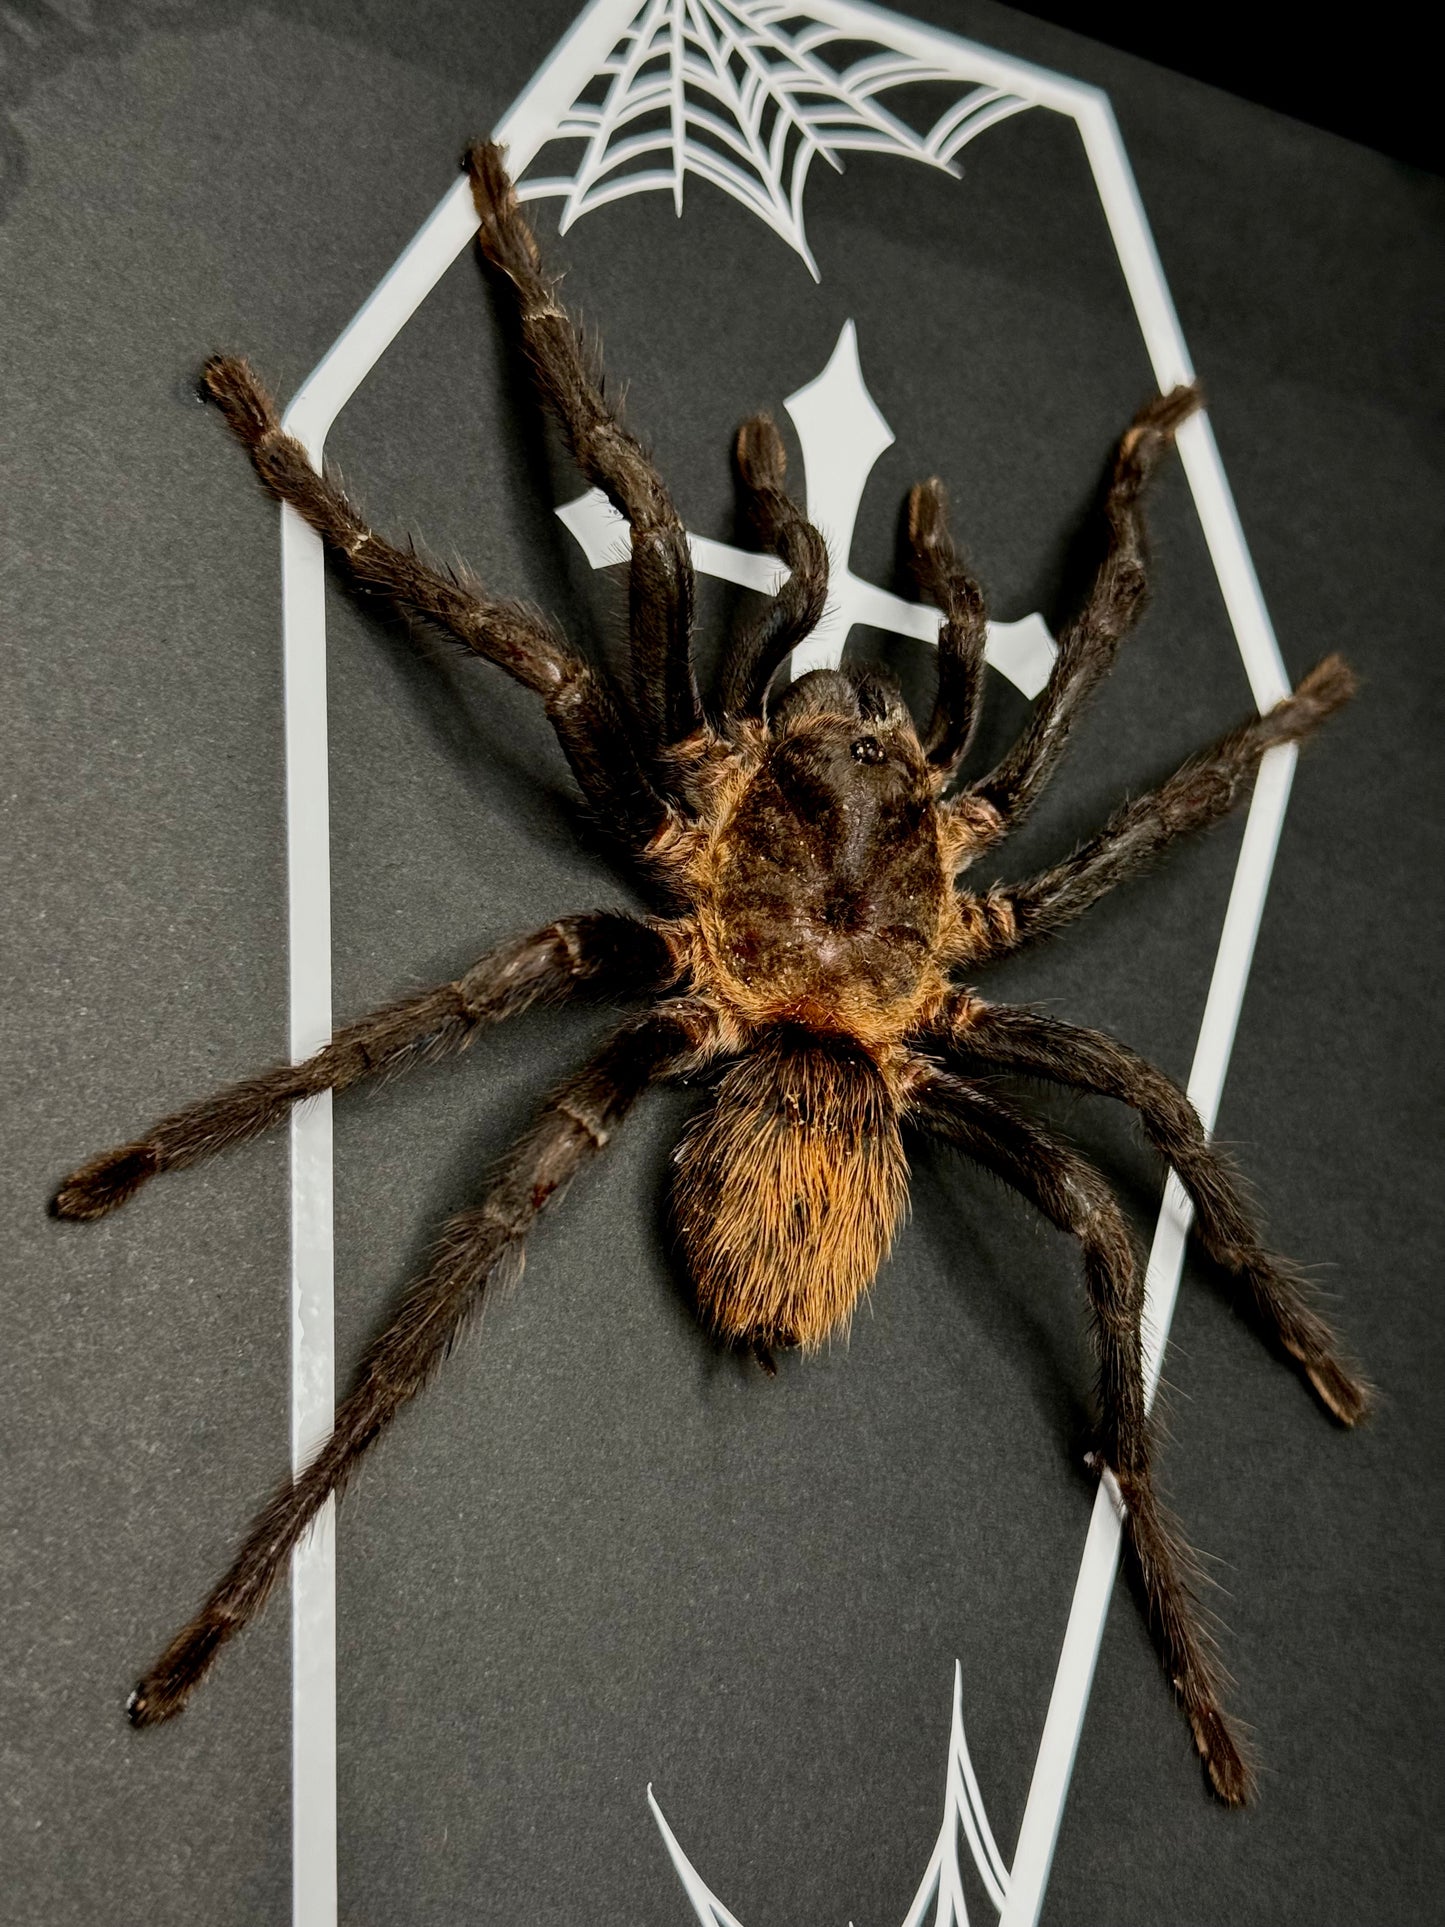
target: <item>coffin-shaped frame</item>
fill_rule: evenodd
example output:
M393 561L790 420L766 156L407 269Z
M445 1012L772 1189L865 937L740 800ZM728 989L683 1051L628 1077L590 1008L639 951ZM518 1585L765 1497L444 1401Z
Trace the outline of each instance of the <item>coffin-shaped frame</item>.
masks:
M331 1033L331 968L324 574L321 542L294 511L281 511L289 934L289 1047L295 1059L309 1054ZM789 12L924 63L963 83L995 87L1076 122L1159 389L1193 380L1193 370L1109 100L1095 88L857 0L804 0ZM332 1927L337 1917L334 1519L330 1507L292 1563L294 1927ZM1110 1491L1101 1486L1093 1511L1001 1916L1002 1927L1033 1927L1039 1916L1120 1554L1120 1520ZM292 1467L302 1467L331 1428L334 1409L332 1123L329 1096L294 1112L291 1127ZM284 419L319 467L330 427L388 347L476 232L468 181L460 177L294 396ZM1187 1089L1207 1128L1215 1119L1294 770L1297 750L1285 745L1266 754L1251 802ZM1288 681L1207 416L1199 414L1180 430L1178 448L1254 700L1263 711L1288 693ZM638 0L592 0L496 128L515 175L523 174L639 12ZM1164 1189L1148 1264L1146 1373L1152 1399L1177 1293L1191 1209L1172 1174Z

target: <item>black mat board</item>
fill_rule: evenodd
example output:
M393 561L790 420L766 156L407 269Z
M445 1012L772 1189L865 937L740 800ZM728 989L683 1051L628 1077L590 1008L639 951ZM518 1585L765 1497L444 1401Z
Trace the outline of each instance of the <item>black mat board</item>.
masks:
M207 1585L286 1459L289 1321L287 1148L280 1137L159 1185L101 1226L49 1222L45 1196L76 1159L285 1050L286 916L277 518L192 382L206 352L240 349L289 397L447 187L463 139L497 121L572 20L570 7L195 3L7 13L0 101L0 519L4 948L4 1742L0 1916L20 1922L279 1922L290 1907L289 1647L284 1601L234 1646L182 1721L136 1736L120 1711L131 1682ZM644 1802L650 1782L691 1859L745 1927L902 1920L938 1832L954 1660L962 1663L970 1750L1006 1858L1021 1816L1093 1494L1082 1464L1092 1374L1075 1251L975 1170L919 1148L910 1221L848 1343L767 1379L709 1348L662 1244L668 1158L691 1104L672 1091L650 1102L532 1239L527 1272L378 1453L341 1513L338 1537L339 1913L349 1923L687 1922L687 1905ZM996 5L916 2L911 14L1109 90L1290 673L1340 648L1362 674L1361 698L1300 761L1219 1119L1280 1247L1310 1265L1382 1395L1371 1426L1343 1437L1239 1322L1205 1265L1188 1262L1167 1363L1165 1489L1215 1576L1235 1699L1266 1765L1259 1807L1240 1817L1212 1805L1128 1591L1112 1606L1043 1918L1062 1927L1433 1920L1441 1887L1442 1314L1440 1310L1442 182ZM1063 618L1105 452L1152 377L1075 131L1030 112L966 148L961 184L880 155L810 177L806 218L821 281L733 202L690 183L684 220L657 194L541 230L695 530L738 540L727 449L739 418L811 380L852 316L867 384L897 438L869 475L851 560L859 574L898 587L899 503L917 477L940 472L997 616ZM578 821L564 765L532 700L485 666L462 664L332 583L328 601L334 999L338 1019L455 972L487 945L572 909L637 902ZM371 513L547 608L604 654L621 646L623 584L589 569L552 510L581 488L537 418L498 304L464 255L339 418L328 450ZM489 1164L610 1020L584 1011L524 1018L471 1053L336 1109L337 1350L342 1381L447 1212L479 1197ZM1171 465L1152 503L1156 596L1047 799L998 866L1022 876L1249 709L1249 691L1187 486ZM1240 842L1235 820L983 987L1119 1033L1179 1078L1187 1074ZM1160 1180L1126 1120L1103 1105L1046 1102L1152 1227ZM982 751L1005 744L1026 706L994 676ZM703 661L741 598L707 584ZM894 651L918 690L927 659Z
M1344 50L1340 31L1318 33L1309 19L1286 6L1247 6L1230 0L1190 12L1140 4L1050 4L1045 0L1025 11L1141 58L1423 168L1445 172L1445 142L1432 101L1427 19L1416 9L1394 0L1373 8L1348 53L1349 85L1341 85Z

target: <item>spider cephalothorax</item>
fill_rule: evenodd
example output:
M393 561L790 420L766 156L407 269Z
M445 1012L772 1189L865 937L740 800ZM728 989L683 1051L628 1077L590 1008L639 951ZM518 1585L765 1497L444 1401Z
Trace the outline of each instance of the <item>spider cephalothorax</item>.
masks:
M771 711L766 731L753 730L717 754L724 779L686 872L697 936L693 976L701 994L751 1041L751 1053L724 1075L713 1107L692 1129L679 1152L678 1229L700 1307L717 1332L735 1343L816 1346L844 1320L875 1275L906 1204L906 1168L901 1135L912 1061L904 1039L940 1012L949 994L947 969L966 949L952 883L960 839L938 802L939 772L928 763L896 684L876 670L819 670L794 683Z
M377 536L332 480L316 472L244 361L212 360L203 377L269 490L308 519L361 587L385 594L539 693L588 804L657 895L659 915L578 914L486 954L462 978L359 1019L312 1058L229 1087L75 1171L54 1197L57 1216L94 1219L122 1204L145 1180L269 1129L299 1099L466 1047L488 1023L584 991L644 1007L546 1103L478 1206L449 1222L429 1267L365 1357L328 1440L303 1474L279 1487L216 1588L131 1695L131 1719L144 1726L177 1713L226 1640L260 1609L307 1528L400 1407L421 1389L495 1279L519 1267L526 1230L652 1083L710 1069L706 1100L679 1147L674 1223L706 1323L768 1364L775 1346L815 1347L846 1322L885 1254L906 1205L905 1129L947 1140L1016 1188L1079 1242L1100 1368L1098 1463L1116 1478L1156 1640L1216 1790L1231 1803L1247 1797L1251 1774L1220 1705L1219 1673L1182 1576L1188 1560L1155 1503L1142 1370L1143 1274L1118 1204L1091 1165L998 1092L1000 1073L1045 1079L1128 1102L1189 1193L1203 1250L1235 1283L1241 1305L1343 1423L1362 1416L1366 1396L1291 1268L1269 1254L1183 1092L1114 1038L978 998L958 977L1052 932L1167 847L1235 807L1269 747L1303 738L1352 694L1350 670L1327 658L1283 701L1199 754L1042 876L975 895L957 886L960 871L1021 821L1056 766L1076 715L1138 614L1146 591L1140 497L1149 475L1200 398L1186 387L1147 403L1121 441L1106 496L1104 559L1023 735L995 769L956 786L978 714L987 626L981 592L952 549L940 484L920 483L909 499L909 537L919 586L941 609L938 688L928 725L917 731L894 683L879 670L815 670L768 703L783 660L819 621L827 596L827 549L785 489L783 442L766 417L745 424L736 447L743 496L759 539L790 571L757 623L730 641L711 710L698 694L690 655L694 581L686 535L659 475L609 407L520 211L498 149L482 144L468 154L484 259L515 285L523 342L581 469L630 522L632 687L625 691L538 615Z

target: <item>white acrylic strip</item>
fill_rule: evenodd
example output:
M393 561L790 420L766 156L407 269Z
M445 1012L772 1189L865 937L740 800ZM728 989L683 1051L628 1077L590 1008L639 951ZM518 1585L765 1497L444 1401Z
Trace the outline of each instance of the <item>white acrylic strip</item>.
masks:
M330 1035L330 932L327 737L325 661L301 615L323 591L321 543L293 510L286 509L282 521L283 626L288 848L290 1051L293 1062L312 1054ZM309 1927L332 1927L336 1911L334 1510L330 1503L291 1558L292 1673L293 1918ZM331 1098L329 1094L294 1109L291 1119L291 1461L294 1476L306 1465L332 1428L334 1394Z
M1090 93L1076 115L1111 232L1160 390L1194 379L1193 369L1113 113L1105 96ZM1207 415L1199 414L1184 425L1177 437L1178 448L1257 706L1263 711L1288 693L1290 687Z
M474 233L477 225L467 181L460 173L456 182L301 387L286 414L286 425L319 461L323 440L335 417ZM494 138L506 145L511 173L520 175L552 134L557 121L607 55L633 9L624 0L593 0L495 129Z

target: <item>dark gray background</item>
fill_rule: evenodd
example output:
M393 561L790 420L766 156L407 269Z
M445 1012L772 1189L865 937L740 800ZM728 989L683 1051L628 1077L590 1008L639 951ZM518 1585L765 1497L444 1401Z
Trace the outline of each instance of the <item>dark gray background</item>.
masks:
M463 139L499 118L573 15L570 5L11 8L2 29L6 1425L4 1909L16 1921L214 1921L285 1918L289 1889L288 1630L279 1601L173 1729L130 1733L119 1710L140 1667L208 1582L285 1459L287 1180L284 1141L168 1181L103 1227L57 1227L42 1216L53 1183L79 1157L285 1048L277 519L190 381L206 352L242 348L289 395L450 181ZM1091 1501L1080 1463L1089 1371L1075 1253L974 1172L920 1148L912 1222L850 1341L773 1382L717 1356L698 1335L658 1236L667 1162L686 1098L666 1095L638 1118L535 1240L521 1287L377 1456L339 1522L341 1913L348 1922L681 1921L688 1917L642 1799L648 1780L703 1876L747 1925L901 1919L931 1850L941 1811L949 1690L961 1659L969 1743L1005 1855L1013 1848ZM990 4L912 4L915 14L1109 87L1291 672L1346 649L1366 685L1359 702L1304 756L1293 797L1219 1124L1256 1186L1276 1242L1316 1267L1382 1393L1377 1421L1356 1437L1336 1434L1234 1318L1202 1268L1188 1269L1167 1370L1166 1485L1195 1542L1215 1559L1237 1701L1266 1761L1263 1799L1246 1817L1208 1800L1135 1607L1115 1601L1045 1917L1057 1923L1414 1922L1434 1917L1441 1867L1440 688L1441 182ZM735 205L692 183L682 224L661 196L588 216L557 250L694 529L732 535L728 439L751 407L780 408L855 316L871 391L897 434L862 509L854 566L892 580L899 500L917 474L944 473L996 614L1059 618L1103 452L1151 381L1078 143L1069 124L1031 113L983 135L961 186L901 160L815 170L806 209L822 282ZM628 901L625 885L578 835L567 779L530 701L485 666L464 667L335 591L330 608L335 953L338 1015L451 973L490 941L594 902ZM460 260L345 413L329 444L376 514L615 646L620 589L583 565L550 510L577 489L538 428L470 259ZM343 1374L450 1210L606 1016L544 1016L495 1034L465 1060L337 1110L338 1353ZM1010 873L1062 849L1128 788L1243 714L1247 690L1181 474L1164 476L1155 513L1158 595L1047 805L1006 855ZM1186 1074L1236 852L1236 823L984 987L1118 1030L1176 1074ZM1125 1123L1083 1104L1068 1115L1150 1223L1158 1180ZM1005 740L1023 704L995 680L989 744Z

